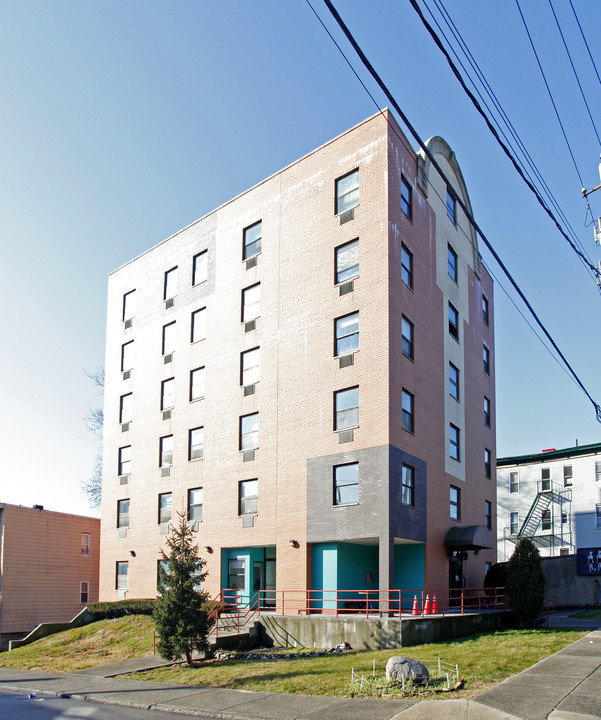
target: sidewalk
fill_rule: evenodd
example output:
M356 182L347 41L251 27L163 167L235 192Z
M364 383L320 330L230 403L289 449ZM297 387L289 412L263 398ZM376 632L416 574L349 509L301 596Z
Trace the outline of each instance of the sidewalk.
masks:
M597 629L555 654L470 700L394 700L343 698L242 691L208 687L195 687L129 680L117 675L166 664L160 658L153 656L67 674L26 671L0 668L0 689L73 697L85 700L201 716L210 715L228 719L255 720L540 720L599 720L601 716L601 629ZM583 627L565 613L552 613L549 625L565 627Z

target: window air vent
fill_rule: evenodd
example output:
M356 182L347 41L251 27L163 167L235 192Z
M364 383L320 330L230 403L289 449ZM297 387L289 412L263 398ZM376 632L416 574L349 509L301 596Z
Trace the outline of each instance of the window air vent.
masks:
M119 477L120 485L127 485L128 483L128 477L130 476L124 475Z
M122 377L123 380L127 380L130 379L131 375L131 370L127 370L123 372Z
M251 395L255 393L255 384L251 384L251 385L244 386L243 391L244 396L246 396Z
M354 288L354 281L352 280L347 282L346 282L339 285L339 294L340 296L353 292Z
M172 415L172 409L164 410L162 414L163 420L167 420L171 419Z
M172 362L173 360L173 353L169 353L169 354L164 355L164 364L167 364Z
M166 466L161 468L161 477L166 477L170 475L170 466Z
M126 598L126 590L118 590L118 599L121 600L125 600Z
M257 257L256 255L246 260L246 268L247 270L253 267L256 267L257 263Z
M203 449L196 449L191 452L190 460L198 460L203 459Z
M161 535L167 535L169 532L169 524L168 522L164 522L159 525L159 531Z
M340 214L340 225L341 225L349 221L354 219L354 208L352 208Z
M173 296L165 301L165 309L169 309L173 307L175 302L175 298Z
M199 521L197 520L189 520L188 522L188 526L191 532L197 532L199 528Z
M254 527L254 522L255 516L253 515L244 515L242 518L242 527Z
M248 332L256 329L256 319L253 319L253 320L246 322L244 326L245 330L245 332Z
M130 427L130 423L128 422L121 424L121 431L124 432L129 431Z
M339 444L350 442L352 442L354 438L353 429L349 429L338 432L338 440Z
M130 318L124 321L124 329L127 330L131 329L133 325L133 318Z
M243 462L252 461L255 459L255 451L254 449L252 450L248 450L243 452Z
M127 527L123 527L118 529L119 534L119 538L123 538L127 537L127 532L128 528Z
M352 353L348 353L350 354L343 355L339 357L339 368L347 367L353 365L354 363L354 354Z

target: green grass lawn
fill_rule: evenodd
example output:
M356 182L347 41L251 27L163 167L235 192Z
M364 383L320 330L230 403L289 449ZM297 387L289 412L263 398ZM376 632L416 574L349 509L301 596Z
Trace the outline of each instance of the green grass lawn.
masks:
M588 609L571 615L571 617L584 619L588 619L596 621L601 621L601 609Z
M444 698L468 698L535 663L584 635L587 631L560 629L502 630L496 633L475 635L449 642L378 651L349 652L311 657L288 658L284 656L297 650L266 650L269 654L276 652L281 660L208 660L193 668L177 665L128 676L132 678L190 685L206 685L236 689L319 695L347 696L360 694L358 686L351 686L351 670L367 677L371 675L375 658L377 685L384 686L386 660L393 655L406 655L427 663L435 662L439 656L446 663L459 666L459 677L464 679L464 687L457 692L441 693ZM22 648L0 654L0 666L54 672L67 672L152 654L154 625L152 618L145 616L129 616L125 618L106 620L44 638ZM397 693L384 687L375 694L390 695Z

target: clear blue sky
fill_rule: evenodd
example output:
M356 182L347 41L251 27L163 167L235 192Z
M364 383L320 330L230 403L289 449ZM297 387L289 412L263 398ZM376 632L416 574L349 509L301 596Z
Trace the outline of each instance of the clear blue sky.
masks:
M98 442L84 427L83 416L99 399L83 370L103 365L107 275L110 271L232 197L370 115L376 110L303 0L206 1L106 0L0 0L0 237L4 326L0 365L3 387L0 501L28 505L41 502L47 509L87 512L78 484L91 473ZM598 328L601 298L593 281L516 175L462 91L407 0L336 0L336 5L421 136L442 135L457 153L478 221L596 401L601 402L598 366L601 338ZM601 256L585 223L580 186L513 1L446 1L456 24L595 264ZM496 285L497 436L499 456L601 441L592 405L545 350ZM547 3L522 0L523 9L539 50L586 185L597 185L599 146L581 100ZM601 87L588 62L567 2L554 0L595 117L601 125ZM597 63L601 66L598 37L601 3L573 0ZM317 9L359 68L320 0L313 0ZM601 190L590 198L594 214L601 214ZM382 107L389 104L360 70ZM502 277L484 248L480 248L495 274Z

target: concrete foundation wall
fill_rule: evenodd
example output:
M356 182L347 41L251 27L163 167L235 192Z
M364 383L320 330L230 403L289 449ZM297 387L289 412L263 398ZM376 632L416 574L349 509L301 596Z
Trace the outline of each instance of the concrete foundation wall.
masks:
M329 648L346 641L356 650L373 650L403 647L429 642L438 642L481 632L493 631L511 624L512 614L507 612L451 616L421 620L402 620L387 618L367 619L363 618L270 616L262 616L259 624L261 633L260 643L282 647Z
M577 566L576 555L565 556L541 558L542 568L545 575L547 595L555 597L559 607L601 605L601 576L577 576Z

